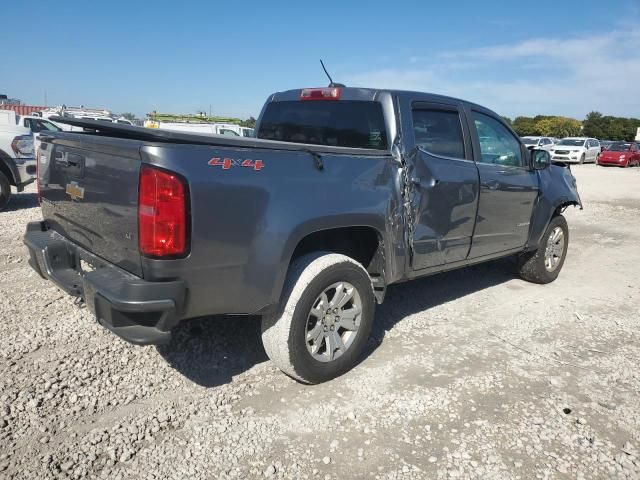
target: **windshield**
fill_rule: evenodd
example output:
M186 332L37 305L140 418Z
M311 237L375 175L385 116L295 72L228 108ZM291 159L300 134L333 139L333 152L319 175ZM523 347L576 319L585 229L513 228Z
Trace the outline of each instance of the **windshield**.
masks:
M387 140L382 108L379 103L368 101L294 101L272 102L266 108L259 129L258 138L291 142L343 147L376 149L383 150L387 148Z
M537 145L538 141L538 139L536 138L527 137L523 137L522 140L525 145Z
M575 146L583 146L585 142L585 140L581 139L563 139L556 145Z
M625 151L630 150L632 144L628 143L613 143L609 148L610 151Z

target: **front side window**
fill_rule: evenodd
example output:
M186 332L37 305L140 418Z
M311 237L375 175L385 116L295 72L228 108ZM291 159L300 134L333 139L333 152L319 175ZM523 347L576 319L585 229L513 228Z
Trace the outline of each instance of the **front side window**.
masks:
M462 129L460 117L458 111L428 109L413 110L413 127L415 139L415 145L430 153L447 157L465 159L465 154Z
M501 123L497 120L489 116L473 111L472 115L479 139L481 154L480 162L490 164L517 167L523 166L523 161L520 143L512 133Z

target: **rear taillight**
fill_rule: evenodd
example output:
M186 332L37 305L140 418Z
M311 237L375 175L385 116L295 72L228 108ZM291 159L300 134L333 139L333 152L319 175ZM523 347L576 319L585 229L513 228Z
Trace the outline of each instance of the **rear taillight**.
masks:
M339 100L341 95L341 89L337 87L330 87L328 88L316 88L302 89L300 96L300 100Z
M187 229L188 225L187 210L187 189L184 181L174 173L143 165L140 171L139 196L138 201L139 247L143 255L153 257L181 257L188 253Z

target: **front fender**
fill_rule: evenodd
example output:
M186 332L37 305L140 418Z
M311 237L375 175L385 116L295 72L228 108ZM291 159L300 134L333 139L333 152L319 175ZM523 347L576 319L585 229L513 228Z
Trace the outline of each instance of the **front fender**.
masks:
M535 250L539 247L543 236L551 219L561 210L571 205L578 206L583 209L582 202L577 187L576 180L568 166L552 164L548 168L538 171L539 189L539 193L535 209L533 214L527 247L528 251Z

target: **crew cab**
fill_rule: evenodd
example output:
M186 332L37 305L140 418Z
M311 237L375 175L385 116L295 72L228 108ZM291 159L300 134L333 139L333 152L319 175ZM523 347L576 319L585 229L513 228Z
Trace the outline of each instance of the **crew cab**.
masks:
M8 110L0 110L0 211L6 208L10 200L12 185L19 192L23 191L26 186L35 180L36 166L34 155L34 142L33 135L30 130L16 123L16 115L14 111Z
M43 134L39 157L39 188L44 221L28 224L25 239L33 269L68 293L84 300L100 324L133 344L155 344L169 341L174 327L186 319L219 314L262 316L262 341L268 356L282 371L304 383L319 383L351 369L363 351L373 325L375 304L383 302L388 285L507 256L516 256L520 277L533 282L549 283L559 275L568 250L569 230L562 211L570 205L582 206L574 178L566 164L552 164L547 150L526 148L512 129L495 112L467 101L425 93L332 86L325 88L295 89L270 95L256 124L257 138L211 136L63 118L56 119L94 132Z

